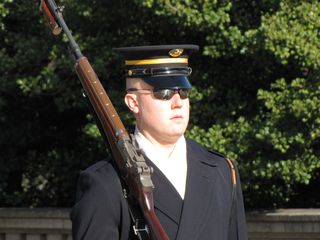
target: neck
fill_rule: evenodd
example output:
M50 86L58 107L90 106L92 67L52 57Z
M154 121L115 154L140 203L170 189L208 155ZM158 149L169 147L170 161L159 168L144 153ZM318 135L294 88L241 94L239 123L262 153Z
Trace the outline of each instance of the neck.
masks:
M165 155L165 156L170 157L170 156L174 149L176 145L176 144L181 136L178 136L174 138L170 139L162 139L158 137L156 138L149 134L149 133L142 130L142 131L139 130L145 138L149 140L154 146L162 150Z

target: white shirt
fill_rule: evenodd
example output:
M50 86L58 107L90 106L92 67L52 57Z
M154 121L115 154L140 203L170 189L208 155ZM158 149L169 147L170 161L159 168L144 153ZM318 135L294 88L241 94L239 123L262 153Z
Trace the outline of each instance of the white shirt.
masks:
M184 199L187 171L187 165L186 142L185 137L181 136L178 140L174 148L169 157L164 154L159 148L155 146L136 128L134 134L136 140L140 148L145 154L162 172L168 179L172 184L180 195L182 199Z

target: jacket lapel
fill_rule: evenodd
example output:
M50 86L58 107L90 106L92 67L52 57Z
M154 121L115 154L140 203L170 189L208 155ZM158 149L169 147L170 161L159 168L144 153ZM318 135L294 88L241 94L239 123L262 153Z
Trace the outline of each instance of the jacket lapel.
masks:
M154 207L176 223L178 225L180 220L183 201L179 194L175 188L162 172L149 160L149 164L153 167L154 171L152 175L152 180L156 186L153 193L154 197Z
M152 175L152 179L156 187L153 193L154 197L154 206L156 211L160 211L163 215L175 222L178 230L175 240L196 239L201 232L205 222L209 215L210 210L213 206L216 198L215 185L216 177L218 173L217 166L218 166L208 152L198 145L187 140L187 158L188 164L186 189L184 201L171 183L153 162L146 158L149 165L153 167L154 171Z
M187 175L186 193L185 195L183 207L179 228L176 239L178 240L189 239L197 239L197 235L201 232L209 212L212 207L215 198L214 185L217 173L216 163L212 161L207 151L195 144L188 142L187 147L188 170Z

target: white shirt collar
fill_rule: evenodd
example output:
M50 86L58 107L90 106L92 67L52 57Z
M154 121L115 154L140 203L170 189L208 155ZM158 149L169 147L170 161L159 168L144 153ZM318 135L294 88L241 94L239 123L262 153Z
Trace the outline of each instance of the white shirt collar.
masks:
M187 170L186 143L185 138L183 134L178 140L174 148L169 157L166 156L158 147L154 145L139 131L137 127L136 128L134 134L136 140L140 148L151 161L157 166L173 185L176 189L182 198L184 198L186 182Z

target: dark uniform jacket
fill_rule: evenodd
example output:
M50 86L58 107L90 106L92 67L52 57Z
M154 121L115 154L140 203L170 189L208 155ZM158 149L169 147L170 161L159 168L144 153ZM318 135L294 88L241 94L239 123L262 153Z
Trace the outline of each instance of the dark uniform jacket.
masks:
M183 201L173 186L157 167L150 162L154 169L152 179L155 186L154 195L154 208L161 223L171 240L220 240L235 239L243 240L247 239L245 217L241 188L238 173L234 205L232 203L232 176L229 165L223 156L206 150L193 141L187 139L187 161L188 165L185 197ZM73 240L106 240L119 239L123 240L132 239L132 226L127 203L124 197L120 181L110 161L100 161L81 173L78 185L76 202L71 212Z

